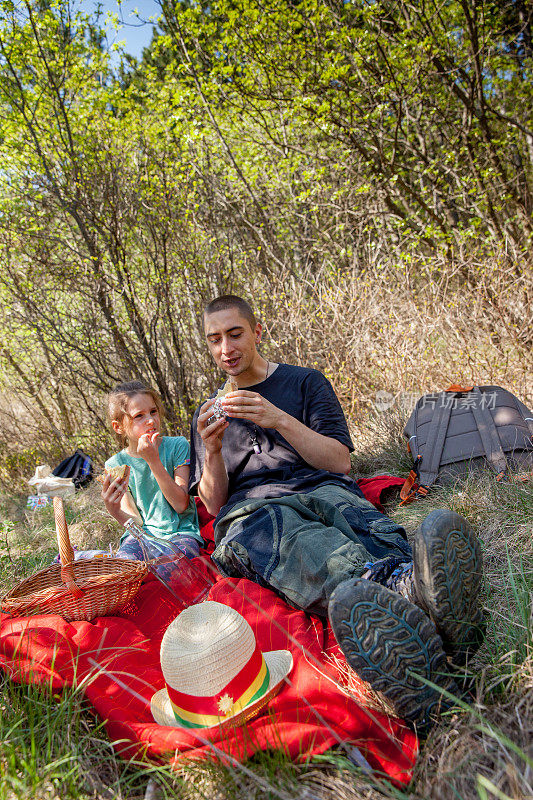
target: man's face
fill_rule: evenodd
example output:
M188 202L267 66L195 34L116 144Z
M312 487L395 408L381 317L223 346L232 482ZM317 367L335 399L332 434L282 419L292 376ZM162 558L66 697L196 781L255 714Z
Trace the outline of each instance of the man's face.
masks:
M204 315L204 325L206 337L210 351L216 364L228 375L237 376L247 371L259 355L256 348L261 339L262 326L259 322L253 330L249 321L241 315L237 308L230 308L225 310Z

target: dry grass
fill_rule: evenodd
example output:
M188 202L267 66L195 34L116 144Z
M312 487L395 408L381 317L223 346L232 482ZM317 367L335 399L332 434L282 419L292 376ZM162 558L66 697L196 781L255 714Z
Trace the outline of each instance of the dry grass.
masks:
M479 699L471 712L464 714L444 729L441 725L428 740L415 772L414 783L418 795L437 800L453 800L483 797L479 787L484 787L489 797L514 800L530 800L533 796L533 663L530 657L515 674L513 681L514 689L498 702L485 705L482 701L484 691L481 679L478 686Z
M260 764L248 763L249 768L253 770L254 777L233 771L226 770L221 778L220 767L194 766L182 771L180 778L179 800L241 800L246 797L252 800L268 797L274 800L339 800L383 800L385 796L394 797L390 787L384 785L380 788L372 784L354 770L345 765L339 767L312 765L299 766L293 764L287 771L287 763L263 760Z
M378 391L387 391L394 397L396 411L405 420L416 399L425 392L460 382L503 385L531 406L533 402L533 319L531 301L533 294L533 271L525 265L518 280L514 264L508 254L477 260L472 254L467 261L436 256L427 258L381 253L375 247L367 253L366 262L356 261L349 271L327 263L296 281L289 278L252 290L252 297L261 298L261 311L267 324L268 358L318 367L332 382L347 414L358 434L363 434Z

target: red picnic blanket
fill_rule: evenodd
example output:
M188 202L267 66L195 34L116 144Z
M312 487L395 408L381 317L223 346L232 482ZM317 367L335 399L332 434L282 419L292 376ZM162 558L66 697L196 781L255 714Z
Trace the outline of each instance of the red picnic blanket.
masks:
M119 616L97 618L92 622L67 622L56 615L13 619L0 615L0 664L16 682L41 684L55 691L74 684L81 688L102 719L116 750L123 755L176 762L182 759L227 755L241 761L258 750L283 747L290 756L299 760L339 745L357 762L362 754L372 768L397 782L409 782L417 750L416 735L401 722L373 709L369 691L347 667L328 625L287 605L271 591L245 579L236 581L219 576L209 592L209 598L236 608L248 621L262 650L289 649L295 664L278 694L259 715L242 727L221 733L218 728L196 731L157 725L150 714L150 697L165 685L159 662L159 648L164 631L177 613L176 601L155 579L144 584L132 605ZM210 538L209 524L204 514L202 531ZM199 558L194 561L199 570L207 569Z

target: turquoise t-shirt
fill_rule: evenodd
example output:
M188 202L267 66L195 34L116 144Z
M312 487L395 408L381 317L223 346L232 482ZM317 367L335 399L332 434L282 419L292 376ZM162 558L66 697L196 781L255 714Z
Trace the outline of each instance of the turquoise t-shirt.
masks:
M194 498L190 497L188 508L179 515L164 496L147 462L142 457L133 457L123 450L105 461L105 468L125 464L130 466L129 489L143 521L143 528L148 534L165 540L183 534L194 537L202 544ZM173 479L175 468L189 464L189 444L183 436L174 437L163 436L159 448L159 454L162 464ZM121 541L127 536L125 532Z

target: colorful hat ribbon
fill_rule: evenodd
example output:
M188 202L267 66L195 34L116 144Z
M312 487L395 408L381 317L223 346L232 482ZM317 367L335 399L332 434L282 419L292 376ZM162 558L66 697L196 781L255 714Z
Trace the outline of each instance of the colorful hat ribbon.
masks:
M240 712L247 706L263 696L267 691L270 680L269 671L260 648L256 644L256 648L251 657L239 672L220 692L213 696L194 696L178 691L167 684L168 696L177 722L183 727L194 728L211 727Z

